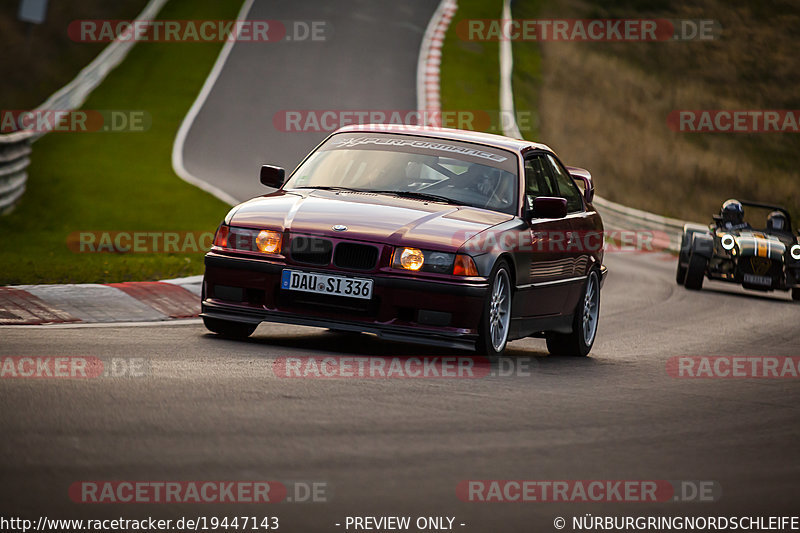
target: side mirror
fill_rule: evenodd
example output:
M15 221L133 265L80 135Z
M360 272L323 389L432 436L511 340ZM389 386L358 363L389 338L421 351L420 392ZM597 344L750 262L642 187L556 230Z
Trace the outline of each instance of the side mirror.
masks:
M263 185L275 188L279 188L283 185L285 177L285 170L280 167L269 165L263 165L260 170L260 180Z
M565 198L547 197L538 197L533 200L532 210L529 218L558 219L567 217L567 201Z
M588 170L576 167L567 167L567 169L573 179L582 181L584 185L584 197L587 203L591 203L594 197L595 191L591 174Z

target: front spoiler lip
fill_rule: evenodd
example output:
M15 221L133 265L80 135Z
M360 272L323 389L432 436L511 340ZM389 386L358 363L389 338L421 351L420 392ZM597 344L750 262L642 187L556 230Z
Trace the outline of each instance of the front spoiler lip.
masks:
M800 264L792 264L782 260L782 271L779 277L772 279L778 281L770 286L759 286L745 283L742 274L738 273L738 264L742 261L755 256L752 254L741 255L735 258L727 257L722 257L715 254L712 260L719 260L720 264L730 264L735 276L733 279L722 277L725 273L718 267L707 273L706 277L711 280L724 282L742 286L746 289L760 291L788 291L795 288L800 288ZM687 266L683 262L681 266Z
M309 317L292 313L268 311L221 305L213 302L203 301L200 317L205 317L254 324L259 324L263 322L270 322L326 328L357 332L371 333L387 340L439 346L467 350L474 350L477 336L444 331L440 332L427 332L418 328L341 320L327 318Z

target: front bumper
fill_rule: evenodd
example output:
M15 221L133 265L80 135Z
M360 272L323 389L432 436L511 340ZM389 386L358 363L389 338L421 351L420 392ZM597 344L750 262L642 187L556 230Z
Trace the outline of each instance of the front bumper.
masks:
M387 339L469 349L474 346L488 285L485 281L460 282L449 279L424 279L379 271L367 273L346 272L303 265L288 265L282 262L248 258L209 252L205 258L206 269L203 286L202 316L247 323L274 322L372 333ZM285 268L369 279L373 279L373 297L369 300L358 300L335 296L300 293L279 288L281 273Z
M708 275L709 279L728 282L740 285L747 289L763 291L785 291L795 288L800 288L800 265L794 264L786 264L781 260L772 260L769 267L758 273L749 263L751 256L745 256L733 260L729 258L714 258L710 264ZM767 285L759 285L747 282L745 276L750 274L762 275L771 279L771 283Z

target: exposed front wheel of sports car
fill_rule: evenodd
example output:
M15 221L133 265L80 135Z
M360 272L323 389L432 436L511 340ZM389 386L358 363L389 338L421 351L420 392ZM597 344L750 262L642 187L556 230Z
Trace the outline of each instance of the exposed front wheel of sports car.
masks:
M241 339L249 337L257 328L257 324L251 324L224 320L208 317L203 317L204 324L207 329L224 337L235 339Z
M685 287L690 290L701 290L703 285L707 260L702 256L692 251L690 255L684 283Z
M490 278L489 292L487 294L480 326L480 333L476 348L479 353L490 356L498 356L502 354L507 344L511 321L511 310L512 292L508 266L506 262L501 260L496 265Z
M688 262L689 258L684 252L686 245L686 234L684 233L682 237L680 250L678 260L676 275L676 281L678 285L684 285L686 277L687 267L685 266Z
M600 284L597 272L592 270L587 279L582 296L575 311L573 322L573 331L569 334L564 334L552 332L546 335L547 348L551 355L584 357L591 351L596 335L599 317L600 299Z
M681 258L679 257L676 274L676 281L678 285L684 285L686 277L687 271L686 267L682 266L681 262Z

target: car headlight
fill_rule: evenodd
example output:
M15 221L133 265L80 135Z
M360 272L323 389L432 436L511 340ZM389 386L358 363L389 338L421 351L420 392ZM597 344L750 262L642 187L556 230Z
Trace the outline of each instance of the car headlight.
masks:
M417 248L405 247L395 249L392 262L392 267L406 270L427 272L445 274L449 274L453 273L454 263L456 255L452 253L421 250Z
M281 250L282 236L281 232L270 230L261 230L245 228L232 227L222 224L218 229L214 241L214 246L230 250L248 251L265 253L270 254L279 254Z
M721 239L721 245L724 249L728 251L732 250L735 246L735 240L733 236L729 234L725 234Z
M261 230L255 240L256 246L259 251L272 254L279 253L281 248L281 235L279 232L268 230Z
M450 273L453 267L454 255L450 253L436 252L429 252L427 253L423 252L425 259L425 270L438 273Z
M795 260L796 260L800 261L800 244L796 244L791 247L790 252L791 257Z
M422 251L416 248L400 248L395 251L395 258L393 266L408 270L419 271L422 267L424 263L424 255Z

